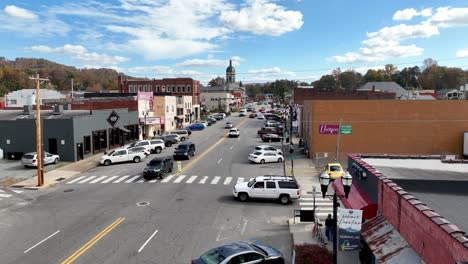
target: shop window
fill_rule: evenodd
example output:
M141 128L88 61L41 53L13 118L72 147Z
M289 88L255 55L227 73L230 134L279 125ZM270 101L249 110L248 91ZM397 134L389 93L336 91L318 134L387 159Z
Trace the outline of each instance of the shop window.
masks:
M107 131L105 130L101 130L99 131L94 131L92 132L93 140L93 153L97 153L98 152L106 149L107 147Z
M84 153L87 154L91 152L91 136L84 136Z

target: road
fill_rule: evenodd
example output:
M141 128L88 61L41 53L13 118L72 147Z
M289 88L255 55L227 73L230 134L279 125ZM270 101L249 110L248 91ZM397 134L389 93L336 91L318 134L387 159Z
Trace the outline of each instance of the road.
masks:
M262 240L283 252L289 264L292 244L287 221L292 214L295 204L283 206L273 201L253 201L242 203L232 199L232 185L239 181L266 174L283 174L282 163L263 164L249 164L247 157L255 145L261 144L261 140L256 137L256 132L263 124L262 120L233 116L201 131L193 131L190 141L196 144L196 155L190 160L182 162L183 172L158 181L144 181L134 175L140 175L145 164L152 157L172 154L173 148L168 148L160 154L153 154L141 163L114 164L108 167L99 167L78 175L47 190L26 193L12 205L0 210L0 263L147 263L170 264L186 263L213 247L226 243L252 237ZM225 138L228 130L223 128L225 121L233 121L239 128L242 135L238 138Z

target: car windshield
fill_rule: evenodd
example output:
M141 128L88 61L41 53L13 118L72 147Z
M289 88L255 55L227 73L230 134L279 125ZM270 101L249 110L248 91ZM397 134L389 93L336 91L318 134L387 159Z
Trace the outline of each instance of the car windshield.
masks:
M226 257L221 254L217 249L214 249L209 251L200 257L206 264L218 264L222 262L222 261L226 259Z
M341 167L336 165L332 165L331 167L330 165L330 171L342 171L342 168Z
M25 154L23 157L23 159L34 159L35 155L29 154Z
M138 143L139 142L134 142L130 144L129 147L133 147L137 145Z
M188 145L179 145L179 147L178 145L176 149L179 150L186 150L188 147Z
M162 164L162 160L151 160L149 163L150 166L157 166Z
M112 151L106 155L110 156L115 153L115 151Z
M263 148L259 146L255 147L255 150L262 150Z
M249 181L247 185L248 185L248 187L254 186L252 185L255 183L255 179L251 179L253 180Z

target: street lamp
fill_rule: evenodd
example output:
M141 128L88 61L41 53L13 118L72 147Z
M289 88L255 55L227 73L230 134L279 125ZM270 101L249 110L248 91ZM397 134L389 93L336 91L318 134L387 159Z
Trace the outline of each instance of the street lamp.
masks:
M333 263L336 264L338 263L337 258L337 251L338 241L337 243L338 235L337 215L338 201L338 197L343 198L343 197L348 198L352 183L352 177L348 171L341 177L342 183L344 187L344 191L345 195L337 195L336 190L333 195L328 195L326 194L328 187L330 183L330 175L324 171L319 177L319 181L321 186L321 190L323 198L327 197L333 199L333 222L334 226L333 239Z

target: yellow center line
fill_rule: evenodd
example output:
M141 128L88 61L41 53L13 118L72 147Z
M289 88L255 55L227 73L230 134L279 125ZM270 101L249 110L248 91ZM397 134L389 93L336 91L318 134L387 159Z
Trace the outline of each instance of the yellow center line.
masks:
M122 217L121 217L117 219L112 223L85 244L66 259L60 263L63 264L70 264L74 261L81 255L85 252L101 239L103 237L111 231L116 227L122 222L126 219Z
M185 166L184 166L180 172L176 173L176 175L180 175L181 173L189 168L194 164L204 157L206 155L223 141L227 138L225 137L230 133L228 132L219 140L211 146L201 154L199 155ZM245 119L243 120L236 126L233 128L237 128L241 126L244 122L248 120L247 118L243 118Z

